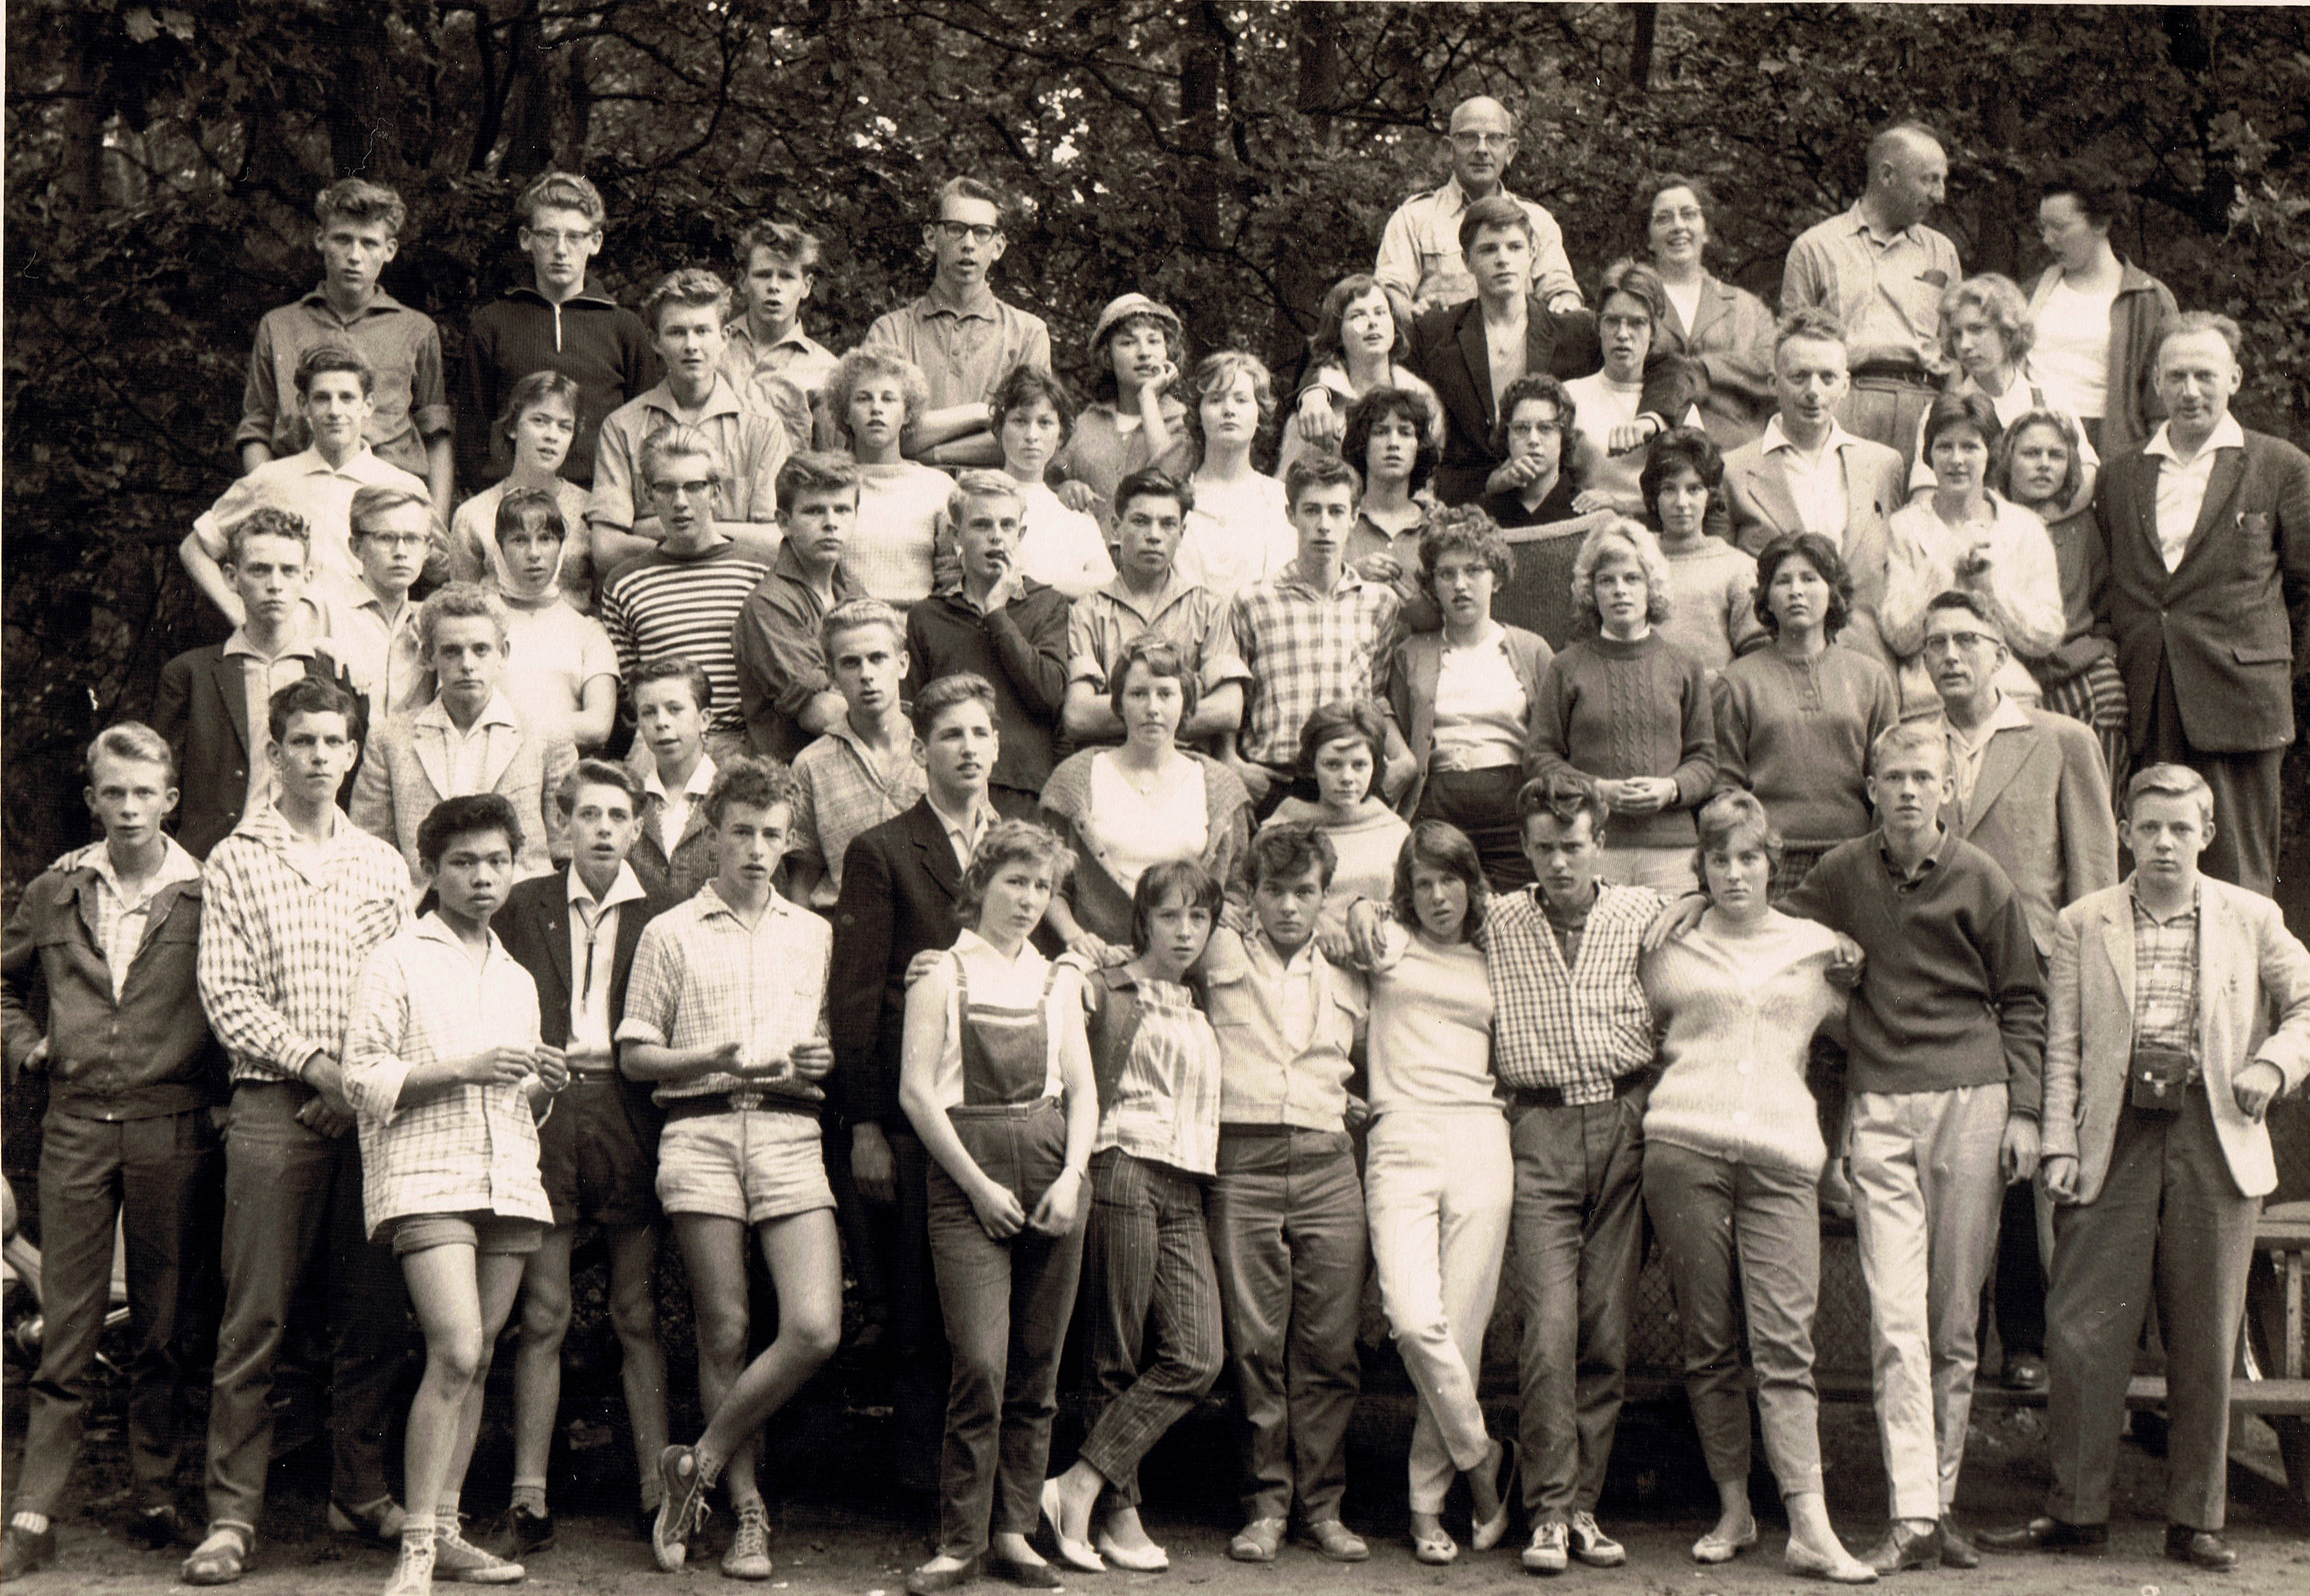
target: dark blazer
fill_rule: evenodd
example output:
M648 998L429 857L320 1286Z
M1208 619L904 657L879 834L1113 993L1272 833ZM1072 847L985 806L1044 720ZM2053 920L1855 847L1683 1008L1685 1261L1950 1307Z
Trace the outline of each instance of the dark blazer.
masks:
M1430 310L1413 322L1406 362L1435 389L1445 412L1447 438L1433 485L1437 498L1450 506L1472 502L1482 493L1489 476L1506 458L1492 447L1497 414L1481 304L1474 301ZM1567 380L1596 372L1603 364L1594 313L1583 308L1554 314L1536 299L1528 303L1525 370ZM1696 388L1683 359L1657 343L1645 368L1644 409L1671 426L1694 399Z
M567 890L568 865L549 874L516 883L491 924L509 954L531 975L538 989L542 1042L560 1048L569 1042L572 973ZM613 1036L621 1017L636 949L645 924L680 901L638 869L636 873L647 895L642 902L622 906L612 954L608 1010ZM651 1100L651 1086L620 1075L624 1098L647 1149L654 1150L663 1117Z
M2095 507L2109 557L2108 615L2128 695L2132 736L2136 749L2148 742L2160 665L2170 671L2183 729L2192 746L2209 752L2248 752L2283 747L2294 739L2293 679L2310 672L2310 456L2282 439L2247 430L2244 447L2219 450L2198 519L2177 568L2169 573L2157 546L2156 491L2162 458L2135 449L2106 464L2096 490Z
M899 815L854 838L845 856L840 895L834 912L829 1020L835 1068L829 1083L830 1099L847 1123L875 1123L890 1129L909 1130L898 1101L908 967L919 951L951 947L960 929L958 911L962 873L944 828L925 797ZM1003 818L1031 819L1031 811L1007 789L991 789L991 799Z
M221 643L188 651L170 659L161 671L151 723L170 746L178 762L182 797L177 833L178 842L196 859L205 860L213 847L238 825L245 804L252 746L242 667L224 656ZM307 675L334 681L353 697L355 738L366 737L366 697L354 687L351 675L321 648L307 664ZM354 778L350 772L339 797L344 802Z

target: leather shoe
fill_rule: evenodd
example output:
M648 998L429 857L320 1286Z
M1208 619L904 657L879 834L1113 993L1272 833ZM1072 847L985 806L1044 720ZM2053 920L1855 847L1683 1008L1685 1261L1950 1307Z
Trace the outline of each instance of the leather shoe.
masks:
M911 1596L934 1596L934 1593L955 1590L974 1581L980 1571L980 1560L974 1558L952 1568L938 1570L918 1568L908 1574L904 1586Z
M1064 1580L1059 1570L1048 1562L1029 1563L1002 1557L989 1552L984 1558L984 1571L990 1577L1028 1589L1059 1590L1064 1588Z
M2219 1533L2178 1524L2168 1524L2164 1552L2167 1558L2210 1570L2222 1571L2235 1568L2239 1556Z
M2075 1525L2044 1515L2010 1529L1984 1532L1976 1538L1976 1546L1993 1552L2021 1552L2038 1550L2092 1557L2105 1556L2107 1548L2107 1528L2106 1524Z
M161 1504L133 1510L124 1516L123 1528L132 1541L151 1550L163 1550L185 1541L187 1526L178 1508L171 1504Z
M1942 1566L1962 1570L1978 1568L1981 1560L1979 1553L1974 1543L1958 1528L1952 1517L1945 1514L1939 1522L1941 1542L1941 1560Z
M53 1529L36 1531L12 1524L0 1531L0 1579L11 1583L56 1563L58 1549Z
M1881 1576L1914 1568L1929 1568L1939 1565L1941 1553L1941 1537L1938 1522L1933 1529L1921 1532L1911 1530L1904 1522L1895 1522L1880 1542L1862 1558Z
M2002 1383L2006 1390L2023 1392L2042 1392L2047 1390L2049 1383L2048 1370L2043 1357L2022 1353L2008 1360L2003 1372Z

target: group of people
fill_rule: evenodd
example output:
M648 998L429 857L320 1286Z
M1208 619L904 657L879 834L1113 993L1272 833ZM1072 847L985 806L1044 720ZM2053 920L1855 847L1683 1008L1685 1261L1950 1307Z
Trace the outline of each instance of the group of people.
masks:
M923 230L934 282L839 358L803 330L821 243L782 221L738 240L739 288L685 267L629 311L586 286L604 205L582 177L541 177L517 207L533 278L474 314L454 396L433 323L377 287L405 217L392 190L349 178L319 197L321 286L259 325L232 483L180 550L231 636L168 663L152 713L91 745L86 800L104 834L30 885L5 932L6 1063L49 1078L39 1180L48 1331L0 1577L46 1566L78 1444L118 1222L128 1253L134 1536L190 1547L187 1583L230 1583L254 1555L276 1419L317 1308L326 1319L334 1526L400 1548L389 1592L515 1580L555 1539L546 1481L578 1238L604 1237L644 1536L677 1569L717 1493L734 1521L725 1574L772 1572L756 1452L765 1426L839 1347L846 1271L894 1383L896 1482L936 1494L940 1536L909 1591L1168 1566L1141 1515L1141 1462L1224 1373L1238 1399L1245 1562L1272 1562L1293 1534L1337 1563L1370 1555L1341 1515L1368 1269L1419 1398L1406 1481L1418 1560L1458 1558L1446 1500L1464 1478L1477 1553L1524 1520L1529 1571L1626 1560L1597 1520L1648 1216L1673 1281L1691 1405L1722 1512L1691 1556L1722 1563L1753 1545L1743 1331L1794 1571L1848 1583L2001 1548L2100 1549L2127 1373L2154 1294L2170 1383L2169 1556L2222 1568L2228 1379L2261 1196L2276 1184L2263 1112L2310 1071L2310 957L2270 902L2293 683L2310 660L2310 457L2237 423L2238 328L2175 301L2109 245L2123 190L2085 165L2048 179L2038 216L2053 264L2028 293L1927 227L1948 164L1930 130L1904 122L1871 142L1864 195L1791 247L1778 317L1705 269L1714 198L1683 175L1641 186L1642 252L1603 265L1590 310L1553 218L1506 189L1515 122L1481 98L1450 118L1451 178L1390 220L1374 265L1328 293L1296 394L1242 350L1191 360L1175 312L1128 292L1096 317L1080 405L1038 317L994 296L1005 204L976 178L946 182ZM1824 1206L1857 1227L1892 1523L1856 1556L1827 1514L1812 1368ZM2050 1392L2054 1479L2046 1516L1975 1540L1951 1518L1990 1279L2008 1383ZM491 1353L517 1311L511 1505L477 1543L459 1515ZM702 1433L671 1437L652 1272L670 1227L692 1288ZM173 1485L208 1264L222 1280L201 1526L181 1520ZM1505 1273L1523 1314L1515 1434L1492 1436L1478 1399L1481 1343ZM1087 1327L1081 1446L1049 1471L1061 1349L1078 1313ZM395 1496L384 1442L411 1308L427 1348ZM777 1332L749 1357L752 1252L776 1286Z

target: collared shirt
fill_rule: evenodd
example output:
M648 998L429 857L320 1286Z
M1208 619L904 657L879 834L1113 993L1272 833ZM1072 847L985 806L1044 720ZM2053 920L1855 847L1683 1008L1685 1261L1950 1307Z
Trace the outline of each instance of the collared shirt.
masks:
M707 437L722 477L715 494L715 516L717 520L766 524L777 520L776 476L790 450L785 426L775 418L746 411L728 381L718 373L695 419L685 420L669 386L662 382L612 412L603 421L596 445L594 483L585 513L588 522L623 531L650 513L643 505L641 458L644 443L656 433L674 426L690 427Z
M437 914L428 914L378 949L363 972L347 1036L343 1077L345 1093L359 1116L365 1227L374 1240L386 1221L402 1216L486 1211L550 1226L553 1217L540 1177L538 1136L527 1085L460 1085L415 1105L398 1100L412 1071L499 1047L534 1050L542 1038L535 981L489 930L480 959Z
M939 960L922 978L930 998L939 1003L944 1014L943 1038L929 1084L929 1097L943 1109L965 1103L971 1086L963 1054L966 992L970 1007L1040 1015L1045 1071L1040 1097L1057 1098L1065 1091L1064 1067L1069 1041L1082 1037L1083 1008L1076 966L1072 960L1055 965L1025 939L1013 954L1007 956L972 928L960 932L949 957Z
M684 833L692 806L709 792L718 769L711 754L702 752L698 763L679 792L669 793L653 765L643 774L644 801L661 848L670 862Z
M838 365L838 358L823 345L809 337L797 318L784 337L767 344L757 342L743 315L725 325L726 346L718 369L738 395L741 403L757 413L777 416L789 433L789 446L796 449L811 448L810 406L824 390ZM803 400L799 419L789 410L793 395ZM797 434L797 418L803 423Z
M321 846L303 845L274 806L251 811L210 855L204 868L197 984L212 1030L229 1051L233 1080L293 1079L316 1054L342 1058L358 976L369 952L401 929L409 897L409 867L397 848L354 826L341 811L333 811L331 837Z
M1843 324L1854 363L1914 359L1922 374L1938 375L1950 369L1939 339L1940 299L1945 290L1960 280L1963 270L1955 245L1941 232L1922 224L1883 237L1867 221L1858 201L1852 208L1810 229L1793 244L1786 260L1781 301L1785 312L1805 305L1828 309Z
M2159 553L2168 572L2178 568L2197 523L2219 449L2245 447L2244 429L2234 415L2226 414L2201 447L2188 459L2184 461L2170 437L2170 422L2160 425L2143 452L2160 458L2156 484L2155 525Z
M773 894L751 929L725 902L710 880L692 898L656 917L643 930L629 979L626 1006L616 1034L619 1043L638 1041L680 1050L739 1041L742 1062L750 1066L786 1060L796 1043L828 1037L827 994L832 931L828 920ZM814 1083L716 1072L658 1086L658 1102L748 1089L816 1102L825 1095Z
M100 840L62 856L52 868L61 874L85 868L97 877L96 922L91 930L98 948L107 962L114 1001L118 1002L148 928L152 899L163 888L200 879L201 865L172 837L162 835L163 854L157 871L140 882L133 897L126 889L113 864L107 845Z
M1481 947L1496 1005L1494 1070L1501 1082L1516 1089L1552 1088L1571 1106L1609 1101L1617 1080L1651 1065L1654 1054L1652 1011L1637 976L1643 933L1665 900L1651 889L1602 884L1582 922L1568 960L1536 886L1494 898L1485 918Z
M379 725L388 717L418 709L434 698L435 675L423 663L417 619L421 604L404 596L397 613L388 619L382 599L364 585L360 597L350 601L334 597L321 606L322 621L333 656L337 658L369 700L370 725Z
M292 638L269 657L258 651L241 628L235 628L221 648L222 656L240 661L248 738L248 774L243 808L244 814L269 805L274 789L268 753L269 704L273 693L305 677L317 651L310 641Z
M362 447L339 466L332 466L317 447L270 460L236 480L193 525L199 548L221 564L229 550L228 531L260 507L280 508L302 516L310 529L315 595L327 594L352 604L369 591L350 543L350 508L355 494L364 486L395 486L431 499L427 481Z
M1230 1124L1288 1125L1298 1129L1335 1132L1342 1130L1353 1046L1368 1028L1368 996L1360 978L1329 963L1310 939L1287 960L1260 929L1246 937L1224 930L1213 933L1212 954L1206 961L1208 1013L1221 1044L1220 1118L1222 1129Z
M1811 458L1786 435L1777 412L1767 421L1759 446L1765 458L1778 460L1804 530L1823 537L1842 551L1848 525L1849 510L1842 450L1855 438L1833 420L1818 456Z
M1384 671L1400 629L1401 600L1392 587L1365 581L1350 568L1327 594L1314 588L1296 560L1279 580L1252 587L1237 595L1229 618L1233 643L1255 682L1245 717L1242 754L1249 759L1279 768L1296 765L1301 728L1316 707L1343 698L1385 698Z
M752 751L792 761L810 740L795 719L831 683L819 629L829 610L861 595L863 589L847 565L838 562L829 579L830 603L821 596L790 543L782 543L769 571L745 599L736 619L732 638L741 703Z
M1207 588L1185 581L1175 570L1157 594L1142 599L1133 594L1120 576L1075 601L1069 614L1068 642L1070 681L1089 682L1101 695L1109 690L1108 670L1133 641L1147 635L1174 646L1205 695L1226 681L1248 680L1248 672L1236 654L1228 620L1229 602Z
M1197 1175L1210 1175L1215 1170L1222 1063L1217 1035L1186 986L1151 977L1127 977L1139 1018L1125 1057L1105 1062L1115 1080L1093 1144L1093 1152L1115 1147L1133 1157ZM1104 1003L1117 1002L1122 996L1102 978L1090 987Z
M566 1050L573 1064L582 1062L604 1069L613 1063L610 997L621 905L643 901L647 895L630 864L622 863L606 892L597 900L573 865L566 870L571 980L569 1040Z
M887 716L890 751L887 757L875 756L845 716L803 749L793 762L794 797L787 856L817 868L821 872L811 894L811 906L830 908L838 901L843 864L850 844L865 831L902 813L926 793L926 775L911 756L911 731L903 711L894 705Z
M523 723L502 690L495 691L467 728L458 728L445 703L438 698L416 713L413 723L420 731L430 731L442 739L447 786L439 795L445 798L488 791L487 776L491 739L500 731L518 739L524 731Z
M1394 286L1422 306L1457 306L1476 297L1475 280L1467 268L1457 239L1463 214L1472 201L1455 176L1440 186L1411 196L1391 217L1385 226L1373 273L1382 283ZM1550 213L1538 204L1513 194L1503 186L1497 194L1515 201L1531 222L1533 233L1533 295L1544 302L1566 292L1579 298L1579 290L1565 249L1561 229Z
M2189 905L2161 918L2144 905L2136 888L2129 889L2135 940L2133 1037L2136 1047L2148 1045L2187 1052L2196 1060L2199 1051L2197 1021L2201 888L2193 890Z
M2029 731L2031 724L2019 701L2001 694L1995 710L1969 734L1950 721L1944 720L1957 790L1956 798L1960 808L1968 808L1991 741L1998 732L2007 730Z
M933 814L939 821L954 852L959 866L967 871L978 846L995 818L991 805L982 794L968 815L957 816L949 813L926 789L925 794L925 802Z
M1003 301L987 291L968 308L953 306L932 292L875 319L864 340L864 345L894 349L922 369L928 386L930 410L988 402L1004 375L1021 364L1050 371L1053 354L1047 327L1041 318Z
M374 375L372 414L363 429L365 441L386 461L421 476L427 470L426 442L451 432L452 424L439 331L432 319L379 290L350 320L340 317L318 286L296 301L265 313L256 330L234 447L251 441L266 443L277 456L294 453L306 442L307 429L295 400L295 375L302 356L323 344L352 347L368 361Z
M1956 839L1956 831L1945 822L1939 826L1933 843L1914 865L1905 870L1895 858L1881 824L1872 834L1878 857L1897 892L1912 892L1933 872L1941 867Z

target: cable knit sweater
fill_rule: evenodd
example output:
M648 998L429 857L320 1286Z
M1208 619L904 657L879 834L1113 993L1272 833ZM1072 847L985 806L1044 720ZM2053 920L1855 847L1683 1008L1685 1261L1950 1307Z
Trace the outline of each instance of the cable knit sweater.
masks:
M1829 984L1825 973L1836 952L1836 936L1824 926L1773 912L1760 927L1746 933L1725 926L1712 911L1697 932L1670 943L1646 960L1640 974L1662 1037L1663 1073L1650 1094L1644 1122L1644 1137L1707 1155L1817 1176L1827 1154L1805 1076L1810 1041L1822 1022L1843 1009L1845 995Z
M1716 774L1713 704L1703 666L1654 630L1633 643L1596 636L1574 644L1554 655L1541 681L1531 773L1541 777L1560 770L1594 778L1669 777L1678 787L1674 804L1656 813L1614 815L1608 841L1619 846L1689 846L1698 840L1692 812L1709 794Z

